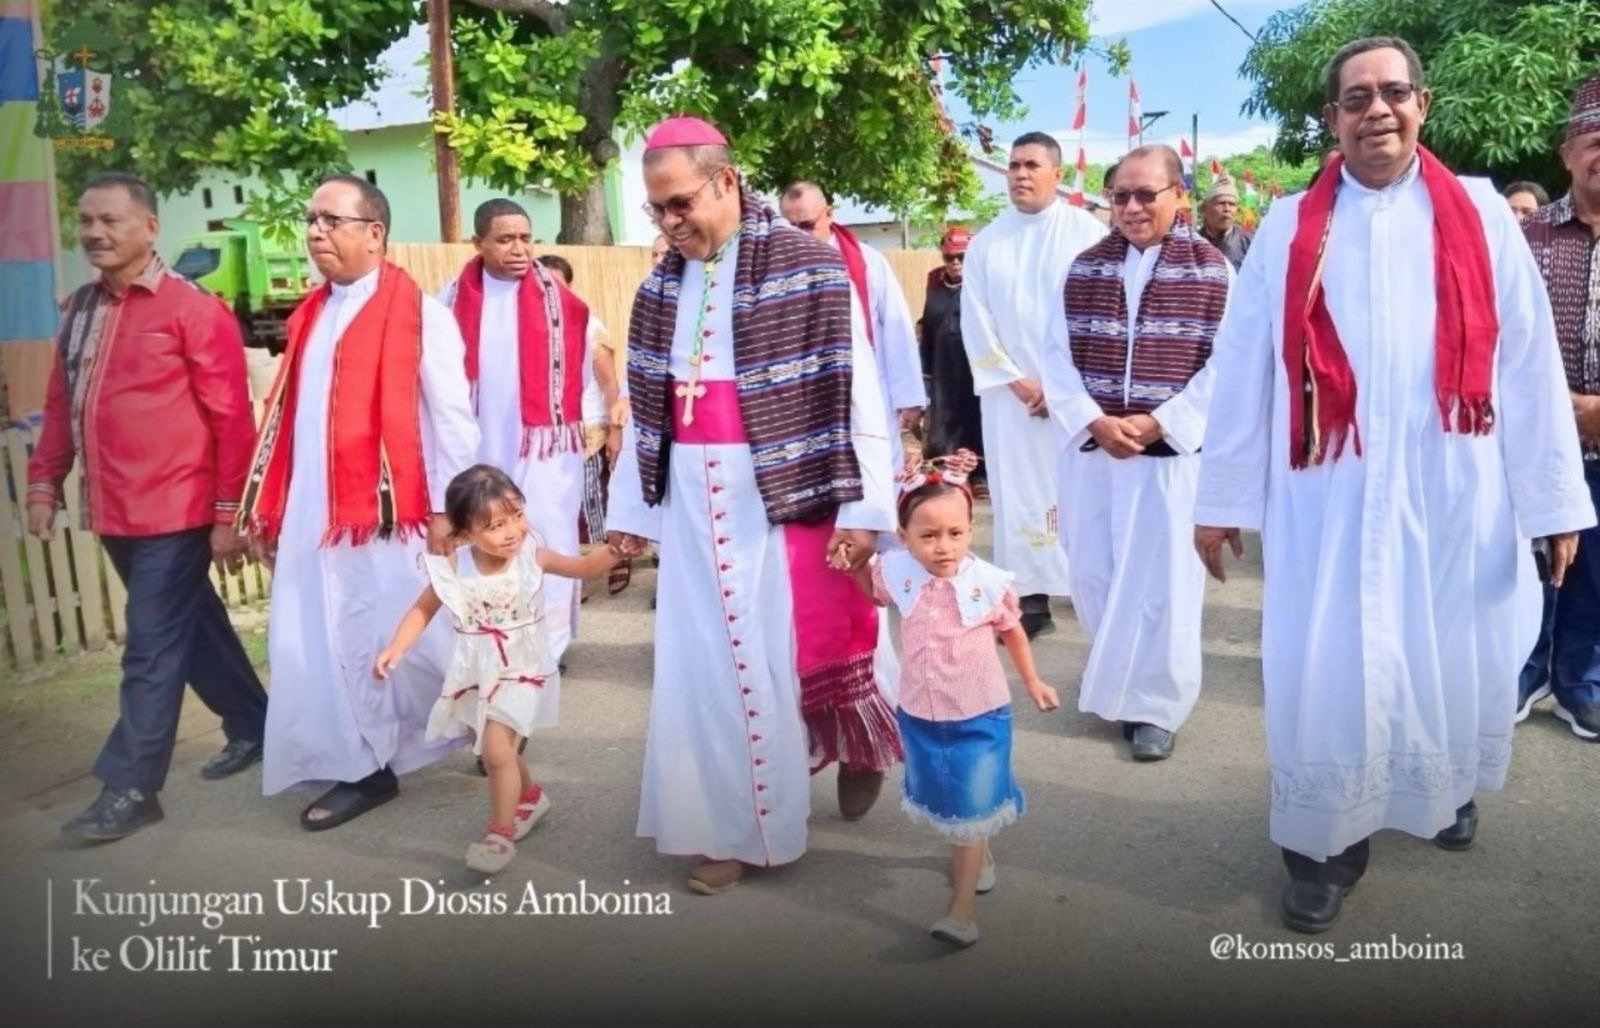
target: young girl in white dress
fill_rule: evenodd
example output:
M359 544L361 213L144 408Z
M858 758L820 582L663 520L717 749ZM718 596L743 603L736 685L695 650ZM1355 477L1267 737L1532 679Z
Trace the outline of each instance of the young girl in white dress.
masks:
M488 775L490 814L484 838L468 847L467 867L486 874L501 871L515 857L515 846L551 806L519 754L519 745L534 729L556 725L559 698L559 669L547 642L542 584L545 573L581 579L608 571L618 557L603 543L581 557L550 551L525 520L523 494L507 475L490 465L476 465L452 479L446 494L446 510L457 542L469 544L471 575L457 574L454 557L424 556L429 583L402 619L390 644L376 657L373 674L384 679L441 608L448 608L456 633L450 668L428 722L427 737L454 737L470 732Z

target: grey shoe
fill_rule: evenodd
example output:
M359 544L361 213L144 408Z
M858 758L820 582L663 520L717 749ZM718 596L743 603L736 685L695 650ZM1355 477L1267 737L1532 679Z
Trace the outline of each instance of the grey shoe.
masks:
M930 935L934 938L958 948L967 948L979 941L979 933L977 923L970 921L962 921L946 916L930 927Z
M83 840L100 842L120 839L163 819L164 814L154 794L147 794L135 789L115 789L107 786L90 807L63 827L63 832Z
M1175 742L1175 733L1151 724L1137 724L1131 736L1131 753L1134 760L1147 762L1162 760L1172 756Z

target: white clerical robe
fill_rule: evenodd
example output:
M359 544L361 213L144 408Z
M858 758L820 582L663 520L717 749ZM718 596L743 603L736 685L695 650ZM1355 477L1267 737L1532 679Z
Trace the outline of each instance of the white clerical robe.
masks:
M898 414L901 410L927 407L928 399L922 373L919 345L913 321L902 290L887 259L872 246L862 243L860 247L866 274L868 296L856 298L864 306L871 325L871 342L890 438L890 454L893 468L898 472L904 459ZM839 249L837 237L831 235L829 241L835 250Z
M1107 233L1106 227L1084 210L1056 202L1033 215L1010 207L973 238L966 253L961 303L962 338L972 366L975 392L981 397L984 451L993 511L994 564L1014 573L1018 594L1070 595L1068 560L1058 537L1058 443L1048 419L1032 417L1007 386L1020 378L1043 379L1045 343L1055 310L1060 307L1066 274L1076 256Z
M1443 431L1434 388L1435 305L1433 207L1414 165L1396 184L1374 191L1343 175L1327 241L1324 283L1328 306L1355 378L1361 451L1297 471L1289 463L1287 388L1281 353L1287 252L1297 224L1299 197L1277 200L1256 235L1213 354L1217 374L1194 515L1197 524L1260 530L1265 563L1262 653L1271 787L1270 835L1277 845L1321 860L1387 827L1427 838L1447 826L1476 790L1500 788L1509 763L1517 678L1536 633L1540 601L1527 540L1594 525L1546 290L1513 216L1486 180L1462 180L1480 214L1492 263L1500 332L1494 356L1492 433L1483 437Z
M611 484L607 527L658 542L660 559L654 678L637 833L654 839L660 853L738 860L763 867L791 862L804 854L810 802L808 733L801 714L791 590L783 527L770 524L757 486L749 445L673 444L664 499L652 508L642 498L632 421ZM894 528L887 434L880 391L858 304L853 303L852 437L864 484L864 499L839 506L836 527L886 532ZM738 265L737 240L719 263L710 288L702 377L706 381L734 379L732 318L734 268ZM703 262L689 261L684 268L670 366L674 381L688 380L697 317L707 288ZM887 633L880 631L876 668L880 687L892 707L899 674Z
M377 270L347 286L335 284L310 333L299 367L289 487L274 572L268 638L271 680L264 749L263 790L268 795L303 782L355 781L385 766L399 774L426 765L461 741L423 741L428 714L440 692L454 636L448 618L436 617L386 682L372 678L372 663L428 580L417 562L426 542L417 539L319 545L329 522L327 430L336 341L377 288ZM434 511L441 511L449 479L473 464L480 438L469 402L461 337L451 313L428 296L423 298L419 417L429 494Z
M1063 305L1058 302L1044 362L1044 390L1060 444L1059 487L1062 535L1070 570L1074 611L1092 641L1079 695L1079 710L1110 720L1152 724L1176 732L1191 713L1201 689L1201 628L1205 571L1193 547L1192 514L1214 371L1209 363L1177 394L1151 413L1177 456L1114 458L1098 447L1085 452L1089 424L1105 412L1087 391L1072 358ZM1140 251L1129 245L1123 267L1128 344L1123 397L1127 400L1140 304L1162 249L1159 243Z
M520 343L517 299L522 280L503 280L485 272L479 336L479 378L474 399L482 441L477 459L506 471L525 494L527 522L543 537L548 548L571 555L579 552L579 518L585 486L582 450L562 450L540 455L536 447L522 454L523 427L521 406ZM552 575L543 584L550 651L559 662L576 632L580 597L578 580ZM588 333L581 371L583 377L582 418L585 422L604 421L604 404L593 374L593 333ZM438 298L447 308L453 304L456 281L452 280Z

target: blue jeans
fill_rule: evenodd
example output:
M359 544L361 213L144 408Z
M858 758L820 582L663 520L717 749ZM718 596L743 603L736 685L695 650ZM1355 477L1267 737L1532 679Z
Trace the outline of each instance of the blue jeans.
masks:
M1561 589L1545 588L1543 619L1538 641L1520 676L1523 696L1549 683L1557 702L1567 709L1600 706L1600 526L1581 532L1576 560L1568 570ZM1585 461L1585 475L1593 503L1600 511L1600 461Z

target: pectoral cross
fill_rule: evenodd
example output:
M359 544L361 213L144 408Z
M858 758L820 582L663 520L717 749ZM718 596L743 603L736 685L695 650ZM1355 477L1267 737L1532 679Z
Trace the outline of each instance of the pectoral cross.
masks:
M697 398L703 397L706 393L706 388L699 380L699 370L697 366L692 371L688 381L677 386L675 392L676 396L685 400L682 422L686 426L692 425L694 418L693 413L694 403Z

